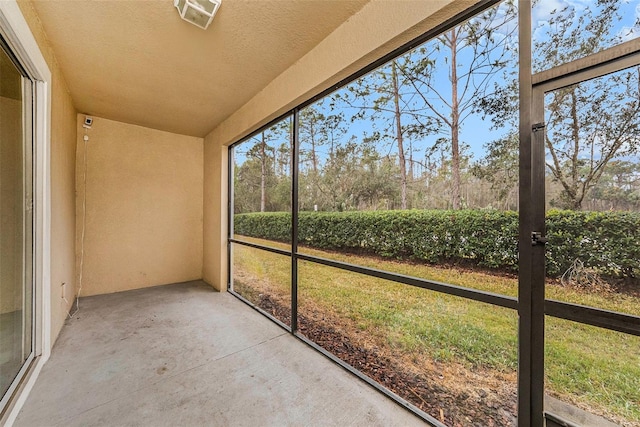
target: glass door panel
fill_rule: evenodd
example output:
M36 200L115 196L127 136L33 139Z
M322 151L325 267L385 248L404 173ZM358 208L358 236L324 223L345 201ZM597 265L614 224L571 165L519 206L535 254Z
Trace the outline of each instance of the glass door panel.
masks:
M32 209L32 171L31 114L32 109L31 94L32 89L30 80L23 76L10 57L0 49L0 395L4 403L15 380L25 363L32 355L33 276L32 245L33 232Z

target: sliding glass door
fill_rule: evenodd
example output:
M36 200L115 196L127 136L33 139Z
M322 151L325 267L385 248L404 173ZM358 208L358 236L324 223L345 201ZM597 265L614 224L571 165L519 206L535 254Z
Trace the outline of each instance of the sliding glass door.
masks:
M0 49L0 399L0 410L4 407L33 355L33 201L32 160L32 83L12 56L4 49Z

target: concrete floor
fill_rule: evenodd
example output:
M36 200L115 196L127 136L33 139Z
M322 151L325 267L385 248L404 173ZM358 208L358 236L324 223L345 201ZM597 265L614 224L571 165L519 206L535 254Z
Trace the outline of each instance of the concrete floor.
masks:
M81 299L79 312L63 329L52 353L16 422L15 426L120 426L124 425L149 426L402 426L423 425L421 420L287 333L252 309L228 294L214 292L202 282L190 282Z

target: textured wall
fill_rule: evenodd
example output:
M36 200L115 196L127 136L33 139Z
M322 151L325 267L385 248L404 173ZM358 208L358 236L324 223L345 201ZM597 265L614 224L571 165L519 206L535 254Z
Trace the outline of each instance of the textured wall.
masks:
M78 277L82 268L82 296L114 292L157 285L199 279L202 274L203 148L202 138L179 135L95 117L92 128L86 131L89 139L85 146L84 115L79 114L77 119L78 141L76 178L77 186L77 259ZM86 219L83 214L86 199ZM86 176L84 165L86 147ZM83 222L84 226L84 243L82 237Z

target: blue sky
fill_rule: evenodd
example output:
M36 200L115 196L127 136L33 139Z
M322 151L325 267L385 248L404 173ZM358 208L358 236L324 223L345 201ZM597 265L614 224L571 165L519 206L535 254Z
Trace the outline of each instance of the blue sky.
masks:
M462 142L470 148L468 152L475 161L483 156L483 145L504 135L513 128L511 123L505 123L504 129L490 130L491 124L483 120L480 114L473 114L462 125L460 134ZM544 40L549 27L549 19L555 11L560 11L567 7L574 9L578 17L588 7L594 7L596 0L540 0L532 11L533 36L534 40ZM640 19L640 0L620 0L620 14L623 18L609 31L613 35L618 35L625 41L640 36L640 29L637 24ZM350 122L350 117L356 111L350 108L341 108L346 117L346 124L349 128L343 139L344 143L354 135L356 142L375 130L380 130L384 124L384 120L378 120L373 126L370 121L360 121ZM444 98L450 98L451 92L448 66L437 67L433 77L435 81L433 85ZM413 155L417 159L424 160L424 152L439 138L448 136L445 131L427 136L414 141L414 148L420 149ZM436 63L448 64L449 59L446 49L433 52ZM396 152L391 141L378 144L378 151L383 155ZM459 55L460 71L471 59L472 55L462 50ZM329 110L326 98L314 105L327 115L336 113ZM497 32L498 36L502 33L508 33L516 24L517 20L513 20ZM329 147L323 147L318 150L321 156L326 157ZM444 115L448 114L447 108L440 102L442 109L438 108ZM503 81L502 76L497 75L492 78L497 82ZM409 102L420 103L420 98L412 98ZM517 65L513 62L511 71L515 73ZM435 94L430 98L434 103L438 103ZM433 46L435 42L431 41L425 45ZM242 156L238 156L237 161L242 162ZM250 147L243 147L240 151L244 151ZM535 69L545 68L539 65ZM517 111L514 111L514 117L517 117Z
M534 39L540 36L539 32L543 29L549 18L554 10L560 11L566 7L570 7L575 9L577 13L584 10L588 7L592 7L596 4L596 0L539 0L532 12L532 16L534 32ZM623 18L611 32L621 35L625 42L640 35L640 29L636 26L637 22L640 17L640 0L620 0L620 11Z

